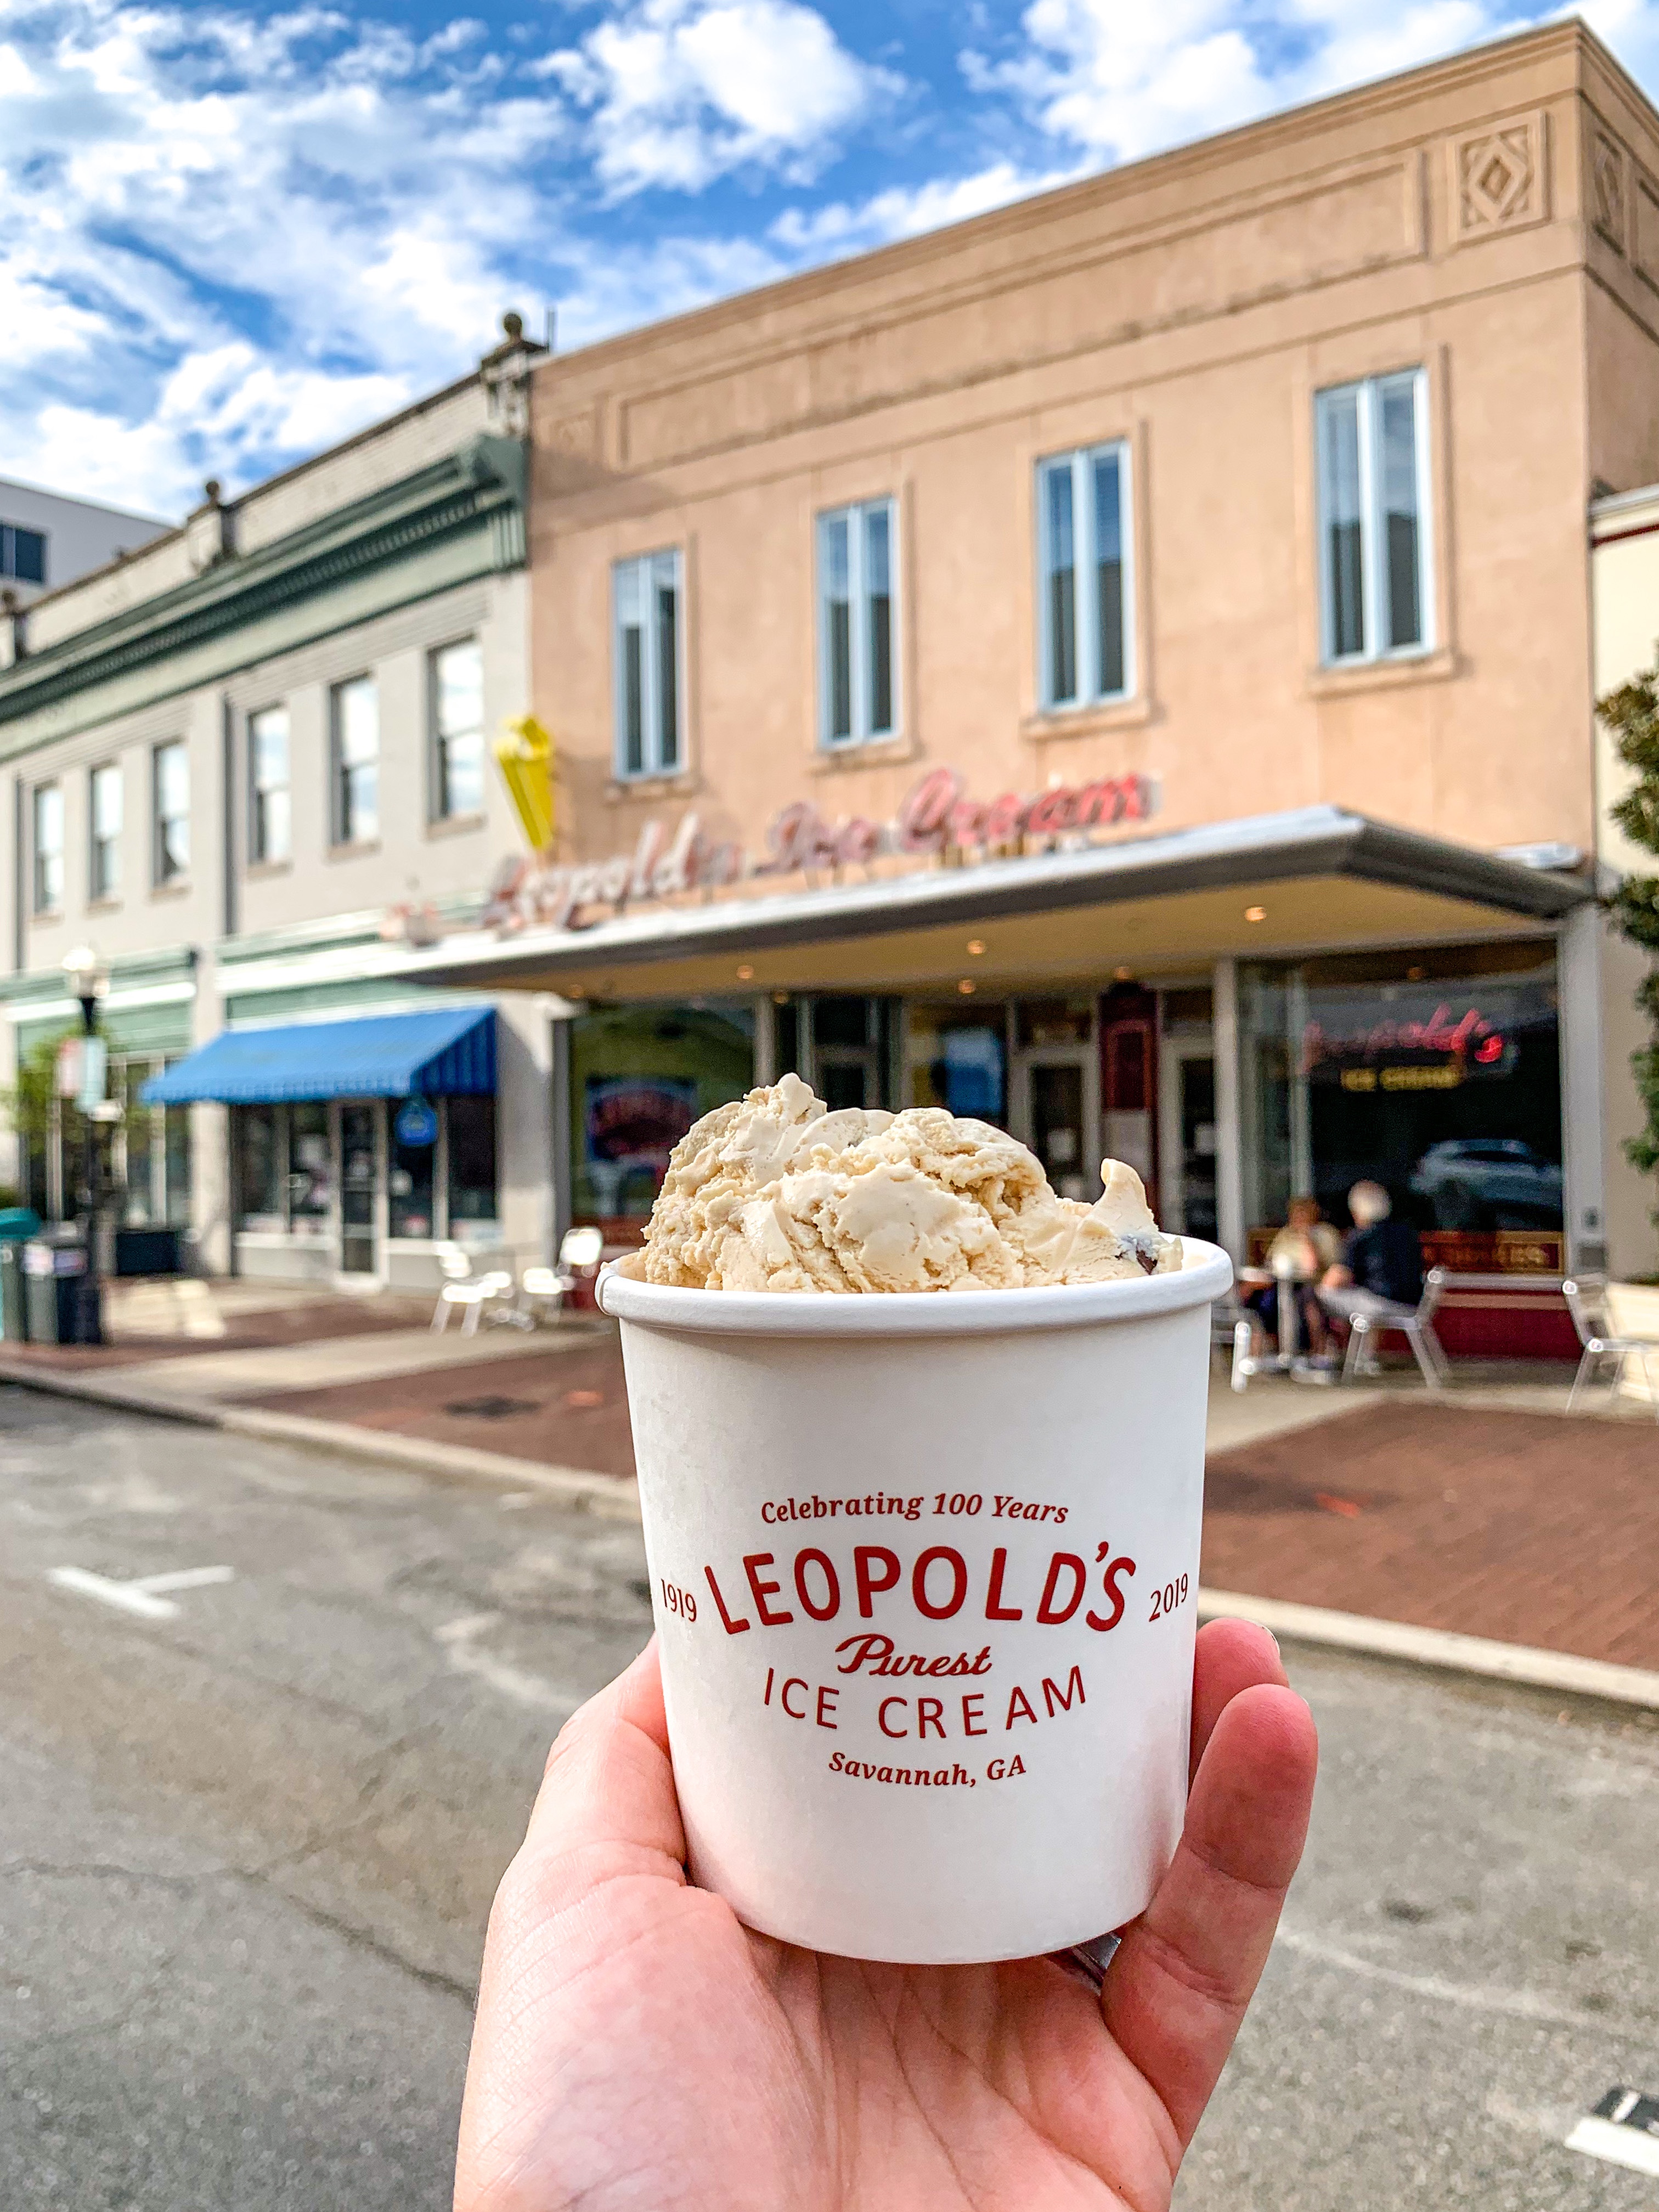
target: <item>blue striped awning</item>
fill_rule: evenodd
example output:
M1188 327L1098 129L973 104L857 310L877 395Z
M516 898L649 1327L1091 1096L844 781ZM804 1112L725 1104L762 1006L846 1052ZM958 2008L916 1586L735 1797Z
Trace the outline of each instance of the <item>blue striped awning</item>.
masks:
M141 1096L146 1104L179 1104L206 1101L252 1103L355 1097L494 1094L496 1087L495 1017L492 1008L475 1006L267 1028L226 1030L144 1085Z

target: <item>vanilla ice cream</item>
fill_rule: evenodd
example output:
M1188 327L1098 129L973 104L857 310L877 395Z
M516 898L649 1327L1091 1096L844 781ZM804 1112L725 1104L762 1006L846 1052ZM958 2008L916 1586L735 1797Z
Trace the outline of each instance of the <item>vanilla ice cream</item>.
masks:
M1030 1150L994 1126L936 1109L830 1111L798 1076L790 1074L704 1116L676 1146L647 1230L642 1273L653 1284L731 1291L884 1292L1012 1288L1091 1283L1180 1269L1181 1242L1158 1231L1139 1176L1121 1161L1104 1164L1103 1195L1091 1205L1056 1196Z

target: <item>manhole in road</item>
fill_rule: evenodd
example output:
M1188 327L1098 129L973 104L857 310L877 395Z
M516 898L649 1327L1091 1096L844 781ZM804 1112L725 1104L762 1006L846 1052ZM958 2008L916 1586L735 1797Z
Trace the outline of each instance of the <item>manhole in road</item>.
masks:
M447 1414L460 1417L498 1420L541 1410L539 1402L496 1394L447 1402L443 1409Z

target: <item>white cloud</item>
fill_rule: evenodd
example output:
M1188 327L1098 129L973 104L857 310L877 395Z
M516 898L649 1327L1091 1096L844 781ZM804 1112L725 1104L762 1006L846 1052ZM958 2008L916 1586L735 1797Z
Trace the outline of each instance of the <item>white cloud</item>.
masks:
M1012 94L1041 131L1103 162L1131 160L1315 97L1431 60L1555 15L1555 9L1517 9L1510 0L1420 0L1391 11L1370 0L1167 0L1162 8L1129 8L1121 0L1030 0L1020 19L1022 37L991 58L976 47L960 56L965 79L981 95ZM1609 18L1617 15L1621 52L1652 43L1659 11L1651 0L1598 0Z
M576 48L551 56L544 65L592 114L595 170L615 193L628 193L653 185L696 192L718 175L752 164L803 175L831 140L877 100L900 88L896 76L861 62L842 46L823 15L794 0L718 0L711 6L691 0L647 0L597 26Z

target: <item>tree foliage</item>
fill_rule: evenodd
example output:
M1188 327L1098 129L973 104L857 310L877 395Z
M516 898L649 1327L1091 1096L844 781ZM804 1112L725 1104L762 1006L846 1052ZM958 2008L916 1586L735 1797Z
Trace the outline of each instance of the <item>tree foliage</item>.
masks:
M1612 817L1630 840L1645 852L1659 855L1659 651L1654 665L1599 701L1597 708L1621 761L1633 772L1634 780L1626 795L1611 808ZM1627 1156L1641 1173L1659 1172L1659 968L1644 980L1636 995L1652 1031L1649 1042L1632 1055L1632 1064L1646 1119L1642 1133L1625 1144ZM1628 876L1613 898L1614 913L1624 934L1653 957L1659 957L1659 872Z

